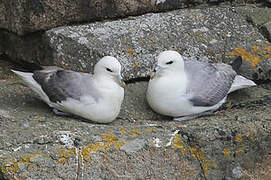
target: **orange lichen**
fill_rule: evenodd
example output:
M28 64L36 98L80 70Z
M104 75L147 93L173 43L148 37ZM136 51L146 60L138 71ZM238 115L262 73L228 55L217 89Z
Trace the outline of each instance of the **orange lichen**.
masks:
M139 64L136 60L133 64L133 65L135 68L139 67Z
M116 150L119 151L121 149L119 148L125 145L125 142L123 141L119 142L114 144L116 145L114 145Z
M264 49L269 52L271 52L271 46L266 46Z
M140 40L140 45L142 46L144 44L144 40Z
M187 153L186 149L182 149L181 151L182 155L186 155Z
M253 49L252 47L252 52L247 52L246 49L242 48L235 48L232 52L227 55L232 56L241 56L243 60L245 60L249 62L253 69L254 68L255 68L257 64L258 64L263 61L262 60L258 55L253 53L255 50L255 53L258 49L258 48L256 45Z
M174 148L179 149L181 150L181 154L184 155L188 154L187 153L186 149L185 148L186 144L180 139L180 134L176 134L174 137L173 142L172 144Z
M264 54L264 57L268 59L271 57L271 55L269 54Z
M128 54L131 56L133 56L134 52L133 48L131 48L128 50Z
M127 129L123 127L120 128L121 135L125 135L126 133L126 131Z
M250 53L254 53L258 51L259 49L260 51L260 46L252 46L252 48L250 52Z
M223 152L224 156L229 156L231 152L231 150L229 149L224 149Z
M241 143L243 140L242 136L239 134L235 136L235 141Z
M180 139L180 134L176 134L174 137L172 144L174 148L179 149L181 149L185 147L185 143L181 140Z

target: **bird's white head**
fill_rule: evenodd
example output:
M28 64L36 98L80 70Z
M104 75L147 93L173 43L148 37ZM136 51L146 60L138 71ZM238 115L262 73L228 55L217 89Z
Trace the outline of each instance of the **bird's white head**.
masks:
M170 73L183 72L184 70L184 62L182 57L178 52L169 50L161 53L159 55L157 59L157 63L153 74L152 72L151 78L158 75L159 76L165 73L169 74Z
M122 87L126 87L126 86L121 75L121 65L118 60L114 57L110 56L106 56L99 60L99 62L95 65L94 70L94 75L98 76L102 76L111 78L112 79L118 84Z

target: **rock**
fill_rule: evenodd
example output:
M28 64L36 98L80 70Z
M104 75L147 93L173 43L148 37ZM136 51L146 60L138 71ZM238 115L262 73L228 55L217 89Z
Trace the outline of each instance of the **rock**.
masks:
M21 59L32 62L38 62L42 64L52 64L79 71L92 71L94 65L98 59L105 55L112 55L117 57L121 62L124 68L124 75L126 80L134 78L146 77L152 69L155 59L159 52L169 49L174 49L178 51L188 59L195 59L213 62L224 62L229 63L232 58L237 55L244 56L243 60L248 62L241 74L251 79L258 66L263 71L257 79L268 77L268 71L269 67L265 68L265 64L269 62L260 56L260 61L252 52L245 53L246 50L255 46L260 46L264 48L266 39L252 26L248 23L238 8L227 7L223 8L185 9L159 14L149 14L120 20L104 22L98 22L86 25L61 27L46 31L42 39L38 34L36 40L33 39L25 40L21 38L17 39L7 35L5 42L7 42L6 49L7 54L14 59ZM269 50L265 53L269 54Z
M241 13L245 15L248 20L249 21L255 25L259 27L266 23L271 21L271 9L266 7L259 8L259 7L250 8L244 7L240 7L238 8Z
M131 141L127 141L124 145L120 147L120 150L122 150L129 154L136 152L144 147L145 143L145 140L143 139L135 139Z
M43 157L42 155L37 155L33 157L30 157L29 161L32 163L41 163L43 160L44 162Z
M269 22L268 22L262 25L264 26L262 28L264 32L266 37L267 37L270 42L271 38L271 21Z
M126 89L125 87L125 95L121 110L119 117L122 119L127 119L127 118L132 121L134 121L138 119L152 120L157 119L169 119L166 117L158 114L151 110L151 109L147 103L146 98L146 94L148 82L140 81L142 82L129 83L127 87Z
M12 0L2 0L0 3L0 28L10 31L19 35L24 35L32 32L43 31L56 27L79 22L91 22L99 20L109 19L129 16L134 15L139 15L150 12L159 12L167 10L176 9L204 4L207 5L209 1L197 0L151 0L153 1L145 0L140 1L132 0L116 0L114 1L98 0L93 1L89 0L80 0L76 1L66 0L55 1L47 0L31 0L33 1L25 0L20 1ZM221 0L218 1L226 4L230 4L227 1ZM233 0L238 4L240 4L237 0ZM254 2L255 0L250 1Z
M180 123L170 120L158 115L155 117L144 101L144 94L147 82L128 83L128 94L125 98L123 106L133 110L126 116L123 111L118 119L109 124L97 124L90 122L85 122L72 118L56 116L45 104L38 100L32 91L21 83L23 82L12 76L3 76L0 72L0 114L0 129L1 133L0 140L0 177L8 179L22 178L41 179L79 179L123 179L128 178L133 179L164 178L173 179L181 177L185 179L217 179L236 178L242 173L242 178L267 179L269 171L271 142L270 102L271 92L259 86L234 92L230 95L226 105L221 109L226 111L222 111L214 115Z

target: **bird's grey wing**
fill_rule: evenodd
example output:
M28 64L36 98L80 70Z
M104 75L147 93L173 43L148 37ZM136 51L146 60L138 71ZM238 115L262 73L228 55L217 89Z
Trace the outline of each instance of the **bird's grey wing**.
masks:
M94 85L92 76L90 74L82 73L67 70L57 69L51 71L47 70L43 71L35 71L33 75L33 77L41 86L43 90L52 102L60 102L64 101L68 98L79 100L82 96L87 95L92 96L95 101L99 100L100 95L97 89Z
M191 95L190 101L192 102L194 106L212 106L216 104L220 101L225 97L226 97L229 90L237 73L228 65L224 64L209 64L204 62L194 61L185 61L185 70L188 79L187 94Z

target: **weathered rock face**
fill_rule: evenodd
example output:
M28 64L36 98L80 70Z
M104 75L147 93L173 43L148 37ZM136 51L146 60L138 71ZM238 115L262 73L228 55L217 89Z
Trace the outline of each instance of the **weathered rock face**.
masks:
M125 98L120 116L112 123L106 125L80 121L72 118L55 116L47 106L35 97L31 90L22 84L20 80L11 75L6 66L0 68L0 177L10 179L22 179L26 178L35 179L157 179L190 179L195 180L240 179L270 179L271 122L270 118L271 92L259 86L242 90L229 95L228 104L223 108L226 112L221 112L212 116L184 122L176 122L157 115L151 111L145 101L146 81L128 85Z
M146 103L145 97L147 82L130 83L125 91L125 98L118 118L108 125L85 122L72 118L55 116L46 105L36 98L33 92L8 71L10 66L0 61L0 179L157 179L184 179L211 180L224 179L228 180L239 179L271 179L270 173L271 125L270 117L271 109L271 83L238 91L229 95L227 103L214 115L184 122L177 122L153 112ZM122 62L126 79L147 76L151 69L158 53L167 49L176 49L187 58L208 61L229 63L232 57L240 55L243 60L239 72L247 77L254 79L270 79L270 62L271 46L257 29L258 23L250 24L246 19L255 8L244 7L238 8L190 9L158 14L151 14L108 22L99 22L87 25L62 27L25 36L18 36L7 31L0 32L0 54L2 48L4 52L14 59L20 59L43 64L54 64L67 68L84 71L91 71L93 66L99 58L105 55L114 55ZM9 22L8 16L0 16L0 27L5 26L22 33L32 32L39 28L51 28L43 24L58 25L69 21L59 22L59 17L74 19L78 16L69 9L84 1L70 1L70 5L63 2L43 1L0 1L0 13L11 14L13 25ZM162 8L170 8L180 1L153 1ZM116 9L106 12L96 3L90 5L100 9L96 13L113 13ZM24 9L30 12L28 18L17 16L24 13ZM9 12L12 5L16 10ZM54 13L62 12L57 18ZM63 4L68 8L63 10ZM125 7L120 6L118 10Z
M151 12L166 11L164 10L176 9L203 4L214 3L221 3L230 4L229 2L222 0L215 1L195 0L139 0L141 1L133 0L75 0L61 0L57 1L51 0L23 0L19 1L13 0L2 0L0 3L0 28L2 28L17 34L22 35L32 32L49 29L56 27L73 23L86 22L123 17L131 15L140 15L144 13ZM235 0L230 2L233 3L238 4L243 3L238 0ZM252 0L251 3L255 2Z
M265 42L266 40L255 28L247 22L241 10L250 8L247 7L243 8L216 8L194 9L186 9L157 14L151 14L114 21L104 22L99 22L85 25L60 27L45 32L42 38L37 34L36 38L19 38L15 36L6 35L3 41L8 42L4 46L8 55L14 59L19 59L51 65L53 64L79 71L91 71L94 64L104 55L112 55L117 57L123 65L125 79L128 79L147 76L152 69L155 59L159 52L169 49L175 49L189 59L196 59L204 61L221 62L229 63L231 58L235 56L241 56L243 59L243 64L240 73L251 79L270 79L270 65L269 60L271 52L271 45Z
M265 39L238 13L238 9L234 8L214 8L216 9L181 10L160 14L149 14L131 19L127 19L109 22L97 23L82 26L64 27L53 29L45 33L45 38L52 49L54 61L61 66L67 66L77 70L88 70L93 66L93 62L104 55L112 55L117 57L125 67L124 74L127 79L145 76L149 73L158 53L164 50L171 49L175 49L187 57L194 59L217 62L229 62L229 55L233 56L238 55L243 57L244 61L247 61L250 67L245 69L249 72L247 78L255 71L253 68L262 63L264 67L268 58L259 61L251 55L252 58L248 57L238 51L238 48L246 49L253 45L264 44ZM268 70L262 70L264 75ZM267 54L271 53L269 50Z
M28 33L42 30L46 30L51 28L76 22L86 22L126 16L131 15L139 15L147 12L161 10L177 8L177 7L186 2L182 0L172 1L162 1L156 0L152 1L146 0L139 1L133 0L119 0L115 1L97 0L93 1L89 0L61 0L57 1L47 0L25 0L21 1L11 0L4 0L0 2L0 27L21 35Z

